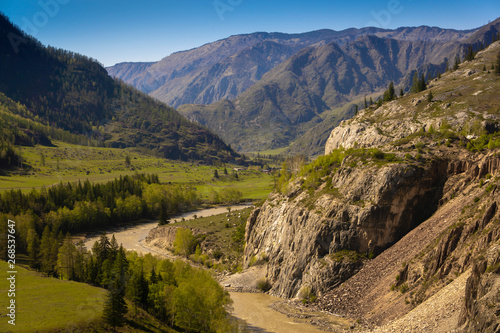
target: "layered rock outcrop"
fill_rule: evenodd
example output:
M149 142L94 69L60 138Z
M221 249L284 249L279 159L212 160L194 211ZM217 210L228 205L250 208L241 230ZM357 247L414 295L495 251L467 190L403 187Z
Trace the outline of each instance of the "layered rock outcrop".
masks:
M326 183L312 195L307 191L301 190L298 183L292 184L288 195L274 193L261 208L256 209L247 224L244 263L247 267L254 257L263 256L269 258L268 277L273 287L271 292L280 296L295 297L301 288L309 285L316 293L320 294L349 278L360 266L363 258L379 253L431 215L437 207L446 178L447 164L443 161L436 161L424 166L417 166L404 163L389 163L383 166L375 165L364 168L353 168L347 165L342 166L328 181L332 186L326 189ZM327 193L333 189L334 194Z

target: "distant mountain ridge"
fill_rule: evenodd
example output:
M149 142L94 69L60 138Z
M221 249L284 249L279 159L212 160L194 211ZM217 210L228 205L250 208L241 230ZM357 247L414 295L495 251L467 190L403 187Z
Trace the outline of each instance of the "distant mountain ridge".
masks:
M308 141L316 143L314 148L306 145L297 149L299 153L309 154L322 148L328 136L328 128L333 128L341 120L352 116L353 109L338 109L350 102L361 99L374 93L381 93L391 81L398 83L409 73L428 63L443 64L444 60L460 52L460 42L446 42L402 40L383 38L372 35L362 35L354 41L340 45L334 42L319 46L311 46L301 50L269 71L256 83L232 101L220 101L207 106L203 105L182 105L178 110L189 118L214 130L236 149L240 151L254 151L286 147L310 130ZM362 101L358 101L357 105L363 105ZM468 38L467 34L460 38Z
M466 45L472 45L477 48L491 40L500 29L500 19L484 27L464 31L427 26L398 28L393 30L376 28L348 29L342 31L322 30L302 34L258 33L232 36L194 49L175 53L155 63L132 63L118 64L107 69L112 76L118 77L146 92L153 97L175 107L188 118L213 130L238 151L259 151L290 146L290 153L317 154L322 151L330 130L342 120L353 116L354 106L349 104L355 102L360 106L364 96L377 98L392 80L406 90L414 71L419 69L430 75L444 70L446 58L451 63L456 55L462 53Z
M340 45L353 41L363 35L372 35L400 40L417 41L415 40L448 42L452 40L462 40L468 37L474 30L463 31L422 26L413 28L402 28L391 30L370 27L359 29L352 28L339 31L325 29L321 30L298 34L272 33L259 32L250 34L236 35L189 50L174 53L155 63L121 63L107 68L110 75L126 82L173 107L185 104L210 104L224 98L233 99L256 82L268 71L289 57L305 47L322 45L334 42Z

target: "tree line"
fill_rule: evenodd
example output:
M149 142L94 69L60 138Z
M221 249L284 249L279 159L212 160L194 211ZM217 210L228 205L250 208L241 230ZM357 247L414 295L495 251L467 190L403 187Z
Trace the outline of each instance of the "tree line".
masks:
M123 176L103 184L93 184L88 181L73 183L60 183L56 185L24 193L20 190L12 190L3 192L0 196L0 213L2 220L13 219L16 223L17 250L27 253L29 248L36 249L36 245L42 242L44 233L48 230L51 241L61 242L61 235L103 228L125 222L136 221L140 219L167 218L172 215L195 209L200 203L200 197L196 189L184 186L160 184L157 174L136 174L129 176ZM0 241L0 255L5 258L7 241ZM6 232L6 224L1 224L0 232L5 238Z

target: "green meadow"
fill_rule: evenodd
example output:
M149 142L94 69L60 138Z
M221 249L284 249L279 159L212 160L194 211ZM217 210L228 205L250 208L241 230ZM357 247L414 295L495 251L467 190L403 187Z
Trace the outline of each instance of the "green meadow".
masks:
M45 331L89 324L95 320L100 320L106 293L104 289L94 287L84 284L71 281L65 281L45 277L40 273L27 270L17 265L15 300L16 310L15 326L8 324L9 317L6 317L7 305L10 300L8 296L9 286L7 279L8 264L0 260L1 281L0 286L0 332L30 332Z
M162 183L184 184L196 187L203 196L207 195L211 188L217 191L227 187L237 189L241 191L245 200L264 200L273 188L273 176L260 172L257 167L249 169L234 165L209 166L192 162L173 161L146 154L133 149L122 149L78 146L54 140L54 147L40 146L20 148L25 171L0 175L0 190L20 189L25 192L35 188L47 187L61 182L74 182L88 180L92 182L106 182L124 175L130 175L136 172L145 173L156 173ZM215 169L221 177L214 178ZM228 172L228 176L224 175L224 167ZM234 172L235 167L240 170Z

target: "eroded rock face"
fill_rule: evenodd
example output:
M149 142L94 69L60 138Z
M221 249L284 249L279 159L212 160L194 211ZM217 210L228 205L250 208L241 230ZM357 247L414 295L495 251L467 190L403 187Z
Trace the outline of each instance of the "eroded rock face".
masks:
M379 253L431 215L437 207L446 175L447 163L437 161L422 167L402 163L387 164L383 166L374 165L361 168L342 167L332 176L330 189L335 189L331 195L324 184L313 194L301 190L298 183L291 185L289 195L274 193L262 207L256 209L248 221L246 233L246 246L244 254L244 266L248 267L253 258L267 257L269 261L267 276L273 286L271 292L282 297L295 297L302 287L308 285L319 295L342 282L355 273L361 264L361 260L339 251L354 251L367 255Z
M460 331L465 333L480 332L489 332L494 333L500 331L500 278L498 277L500 273L500 245L493 245L487 253L487 258L483 261L476 263L475 261L472 266L472 273L467 281L463 306L460 315L458 324L462 326Z

